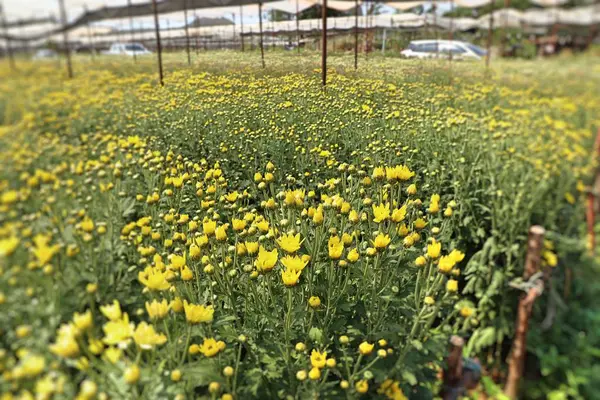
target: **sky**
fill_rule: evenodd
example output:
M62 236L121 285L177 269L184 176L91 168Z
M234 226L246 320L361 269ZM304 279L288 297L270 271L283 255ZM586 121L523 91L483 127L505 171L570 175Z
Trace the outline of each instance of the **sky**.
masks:
M4 5L5 12L9 21L19 18L42 17L51 15L57 18L59 15L59 0L0 0ZM126 5L128 0L64 0L66 6L68 19L72 20L82 13L86 5L89 10L105 6L113 6ZM223 16L232 19L231 12L235 13L235 23L240 24L239 7L190 11L187 16L191 21L195 15L206 17L219 17ZM182 26L184 22L183 12L161 15L161 25L163 26L167 24L173 27ZM255 5L254 12L250 6L245 6L243 22L249 24L258 22L258 16ZM125 19L123 20L114 20L97 23L98 26L109 26L119 28L125 28L129 26L129 20ZM137 17L133 20L136 27L151 27L153 23L152 17ZM393 9L384 6L384 13L392 13ZM149 0L132 0L133 4L146 2Z

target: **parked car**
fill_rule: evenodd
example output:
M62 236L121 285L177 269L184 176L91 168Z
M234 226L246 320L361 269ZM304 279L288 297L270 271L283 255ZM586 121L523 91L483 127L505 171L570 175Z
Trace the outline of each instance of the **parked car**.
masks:
M33 60L51 59L57 58L58 56L57 52L53 50L49 49L39 49L33 56Z
M479 60L486 56L487 51L480 47L467 42L443 40L418 40L416 41L411 41L407 49L401 51L401 56L408 58L416 58L420 59L441 57L448 58L451 54L453 59L472 59Z
M113 43L108 51L104 52L104 54L111 55L127 55L127 56L151 54L151 52L145 48L142 44L136 43Z

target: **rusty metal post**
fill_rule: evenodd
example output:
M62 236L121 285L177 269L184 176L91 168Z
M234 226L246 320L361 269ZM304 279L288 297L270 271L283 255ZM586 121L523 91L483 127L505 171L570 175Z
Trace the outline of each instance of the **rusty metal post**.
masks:
M321 61L322 79L322 85L325 86L327 77L327 0L323 0L322 5L322 57Z
M69 79L73 78L73 72L72 68L71 59L70 48L68 42L68 32L66 28L67 22L67 18L66 11L64 3L64 0L59 0L60 13L61 19L61 23L63 30L63 44L65 48L66 53L67 67L67 73Z
M358 66L358 25L359 21L358 17L359 5L358 0L355 0L355 13L354 40L354 69L357 70Z
M188 0L184 0L184 14L185 26L186 48L188 64L189 65L191 65L190 47L190 43L188 17Z
M262 2L259 2L259 20L260 40L260 45L261 57L262 67L265 68L264 52L263 35L262 11Z
M493 22L494 4L494 0L489 1L491 5L490 16L488 32L487 43L486 64L486 68L489 68L491 53L491 48L493 32Z
M15 71L16 66L12 50L11 42L9 38L6 19L5 8L0 0L0 15L1 19L0 21L2 25L3 31L6 36L6 50L9 61L10 68Z
M153 11L154 17L155 31L157 46L158 65L159 71L159 82L161 86L164 86L163 68L162 59L162 49L160 35L160 31L158 13L157 4L156 0L152 0Z
M512 399L517 399L519 382L523 374L526 352L526 341L529 321L534 301L541 293L540 287L536 286L532 286L528 291L520 296L517 314L515 333L512 346L511 352L508 359L508 373L504 390L505 395ZM527 251L523 276L523 281L526 282L535 274L540 270L541 262L541 257L545 232L543 227L535 225L530 228L527 243Z
M463 376L463 360L462 353L464 345L464 339L458 336L453 335L450 340L450 351L446 361L447 365L443 375L443 386L441 396L443 400L454 400L459 389L462 384Z

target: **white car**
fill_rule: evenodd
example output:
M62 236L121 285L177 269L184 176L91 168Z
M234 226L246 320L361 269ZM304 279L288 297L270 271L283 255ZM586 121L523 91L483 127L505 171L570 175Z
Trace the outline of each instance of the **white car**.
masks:
M58 55L56 51L49 49L40 49L34 54L33 59L37 60L48 59L54 59L58 57Z
M451 54L453 59L471 59L478 60L483 58L487 53L485 49L467 42L443 40L418 40L416 41L411 41L407 49L401 51L401 56L408 58L416 58L420 59L441 57L448 58Z
M104 52L104 54L111 55L125 55L129 56L140 55L144 55L151 54L151 52L145 48L142 44L136 43L113 43L108 51Z

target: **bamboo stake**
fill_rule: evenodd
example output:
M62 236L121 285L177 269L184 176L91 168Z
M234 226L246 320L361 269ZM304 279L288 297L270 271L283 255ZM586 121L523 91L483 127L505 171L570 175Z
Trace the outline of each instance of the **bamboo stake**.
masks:
M504 392L510 399L516 399L518 394L519 382L523 374L523 370L526 356L526 343L529 321L534 301L541 293L543 289L543 280L540 285L535 285L529 288L527 293L523 293L520 297L517 314L515 335L508 361L508 374ZM540 270L541 262L541 256L545 231L543 227L537 225L530 227L527 245L527 252L523 277L523 281L526 282L535 274Z

